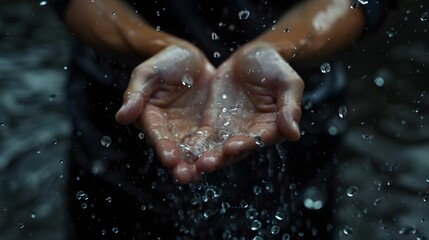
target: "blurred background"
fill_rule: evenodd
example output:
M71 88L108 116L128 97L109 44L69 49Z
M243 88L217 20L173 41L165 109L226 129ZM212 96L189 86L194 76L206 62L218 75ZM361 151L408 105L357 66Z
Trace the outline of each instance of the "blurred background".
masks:
M421 0L400 0L398 7L388 18L380 31L354 47L343 56L349 78L347 111L341 110L350 123L340 156L342 160L338 177L338 206L335 210L338 221L336 233L337 239L406 239L423 240L429 237L429 21L429 2ZM68 51L67 33L62 24L44 1L2 0L0 10L0 239L65 239L64 176L64 163L67 159L67 148L70 125L64 103L64 89L66 82Z

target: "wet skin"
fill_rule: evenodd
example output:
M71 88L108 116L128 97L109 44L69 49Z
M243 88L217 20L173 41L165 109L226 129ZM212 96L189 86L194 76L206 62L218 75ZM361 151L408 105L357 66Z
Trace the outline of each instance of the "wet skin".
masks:
M116 118L119 123L124 124L134 123L137 127L145 131L156 150L160 161L165 165L180 184L198 181L202 172L211 172L240 160L248 153L264 144L271 145L286 140L294 141L300 138L298 125L301 115L300 102L304 86L302 80L273 48L258 45L244 48L233 55L216 70L198 50L180 46L170 46L137 67L133 72L128 88L124 95L124 104L118 112ZM223 113L232 109L236 112L230 112L231 120L220 119ZM219 129L229 134L222 140L219 135Z

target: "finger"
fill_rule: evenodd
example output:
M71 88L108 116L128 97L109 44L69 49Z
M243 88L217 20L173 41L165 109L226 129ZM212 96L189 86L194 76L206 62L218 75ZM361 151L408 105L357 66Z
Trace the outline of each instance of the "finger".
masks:
M121 107L116 114L115 118L118 123L125 125L129 124L135 121L142 113L145 104L156 89L159 84L158 79L152 72L146 69L142 70L136 69L131 76L131 79L127 89L124 94L123 99L123 103Z
M193 176L191 167L193 166L184 162L180 162L173 168L172 173L178 183L183 185L189 183L192 179Z
M223 148L225 155L232 156L238 156L249 152L262 147L269 146L281 142L283 138L280 133L275 126L269 127L265 125L256 125L249 129L250 133L246 134L242 134L235 136L231 137L225 144Z
M279 81L278 87L277 98L277 107L279 111L277 119L277 126L282 135L289 141L297 141L300 137L299 123L300 121L302 112L301 107L301 101L304 89L304 83L300 76L287 64L286 75L283 81Z

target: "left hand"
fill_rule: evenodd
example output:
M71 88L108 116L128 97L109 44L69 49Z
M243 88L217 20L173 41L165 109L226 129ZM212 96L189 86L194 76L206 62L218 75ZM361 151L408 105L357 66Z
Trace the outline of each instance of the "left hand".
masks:
M201 126L212 126L210 142L211 148L206 150L196 163L198 171L209 172L230 165L239 160L252 150L265 145L272 145L284 140L295 141L300 138L299 122L301 115L301 100L304 88L304 82L294 69L284 60L276 50L269 46L260 44L251 46L246 46L239 50L219 67L211 80L210 85L208 102L203 116Z

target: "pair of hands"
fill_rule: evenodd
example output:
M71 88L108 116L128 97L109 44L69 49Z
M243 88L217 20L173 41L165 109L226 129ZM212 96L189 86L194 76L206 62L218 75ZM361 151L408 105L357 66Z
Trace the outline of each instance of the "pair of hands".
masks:
M261 44L242 47L216 69L197 48L189 45L171 45L135 68L124 96L124 103L116 115L117 122L124 125L133 123L145 133L155 148L160 161L165 165L180 184L184 184L199 180L201 173L208 172L230 165L238 161L251 151L263 145L271 145L285 140L294 141L299 139L300 133L298 125L301 117L301 99L304 87L303 81L288 63L270 46Z

